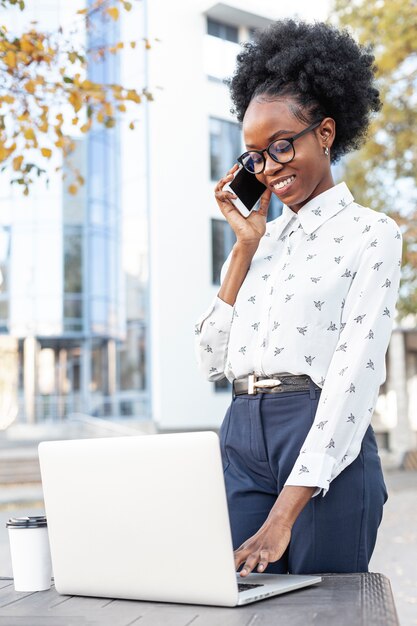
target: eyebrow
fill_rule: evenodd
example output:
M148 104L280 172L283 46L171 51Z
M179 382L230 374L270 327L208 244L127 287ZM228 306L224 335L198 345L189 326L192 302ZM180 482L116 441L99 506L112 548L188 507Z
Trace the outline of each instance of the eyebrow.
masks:
M289 130L280 130L276 132L273 135L268 138L268 144L274 140L274 139L283 134L295 134L295 131ZM246 144L247 149L248 148L252 148L256 149L256 147L254 145Z

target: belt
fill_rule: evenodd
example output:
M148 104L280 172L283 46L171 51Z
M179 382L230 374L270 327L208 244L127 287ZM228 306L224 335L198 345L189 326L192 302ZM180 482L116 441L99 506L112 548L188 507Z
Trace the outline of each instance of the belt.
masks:
M321 389L312 380L307 374L299 375L294 375L288 372L283 372L278 374L274 374L270 376L263 376L252 374L237 378L233 381L232 388L233 397L244 394L255 395L258 393L281 393L291 391L305 391L311 389L311 382L317 389Z

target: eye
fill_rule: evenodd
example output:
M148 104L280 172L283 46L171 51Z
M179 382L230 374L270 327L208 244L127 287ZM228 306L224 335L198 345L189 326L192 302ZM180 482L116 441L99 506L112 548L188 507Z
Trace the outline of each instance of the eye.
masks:
M270 150L278 154L279 153L285 153L292 149L292 143L286 140L278 140L272 144Z
M259 169L259 165L264 163L263 162L263 157L259 154L255 152L249 152L245 154L243 159L243 163L246 168L251 171L256 171L254 170Z

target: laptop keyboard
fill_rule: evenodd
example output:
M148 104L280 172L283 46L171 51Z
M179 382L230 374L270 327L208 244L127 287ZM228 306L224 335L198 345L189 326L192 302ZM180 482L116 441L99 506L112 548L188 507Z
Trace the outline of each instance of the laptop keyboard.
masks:
M238 583L238 593L252 589L257 587L264 586L264 585L260 583L256 584L244 583Z

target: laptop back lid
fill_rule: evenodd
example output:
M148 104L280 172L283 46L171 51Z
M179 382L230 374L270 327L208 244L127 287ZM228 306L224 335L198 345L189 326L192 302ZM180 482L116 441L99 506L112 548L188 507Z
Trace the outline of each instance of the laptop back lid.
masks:
M218 436L212 431L204 432L45 442L38 445L56 591L63 594L236 606L238 596L231 535Z

